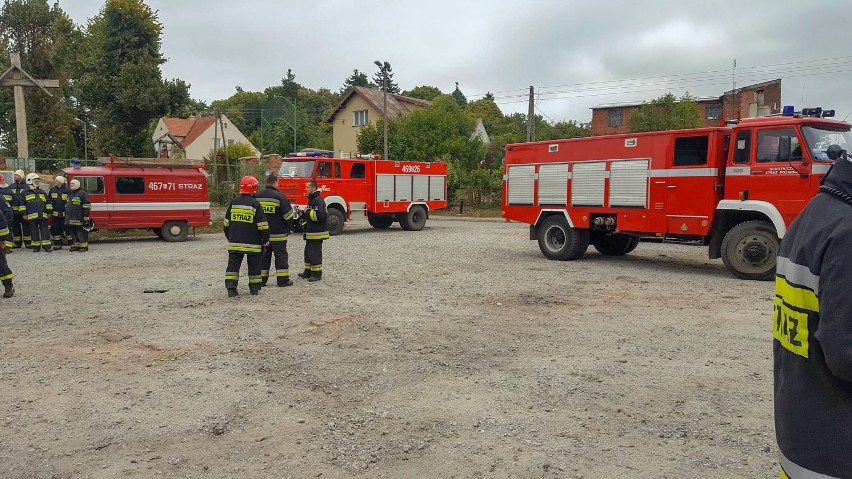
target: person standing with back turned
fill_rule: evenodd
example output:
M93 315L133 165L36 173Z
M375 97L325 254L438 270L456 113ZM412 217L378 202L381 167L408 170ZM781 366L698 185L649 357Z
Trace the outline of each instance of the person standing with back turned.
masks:
M329 235L327 224L327 213L325 201L318 190L316 180L307 180L306 185L306 190L308 201L307 209L302 214L302 222L304 231L305 245L304 254L305 270L297 275L311 282L320 281L323 273L322 252L323 240L328 239Z
M90 221L91 204L87 192L81 188L81 182L77 179L73 179L70 183L72 192L66 204L65 213L65 223L70 229L72 240L70 251L75 251L84 252L88 251L88 231L83 227L83 223Z
M822 181L819 191L786 232L777 257L775 302L773 325L775 425L782 479L852 479L852 295L849 290L852 283L852 165L839 145L831 145L827 152L829 159L836 161Z
M291 204L288 198L276 188L277 175L271 174L266 177L265 188L256 195L258 201L261 205L268 221L269 227L270 245L263 250L261 258L261 266L262 286L266 285L269 277L273 254L275 258L275 263L277 286L282 287L290 286L294 283L289 278L287 243L292 221L294 215Z
M242 261L245 255L248 269L249 287L251 295L257 295L261 288L261 258L262 248L269 245L269 227L261 205L254 196L259 190L259 181L252 176L245 176L240 183L240 196L234 199L227 208L224 221L224 231L228 244L228 261L225 277L225 284L229 298L238 295L237 289Z

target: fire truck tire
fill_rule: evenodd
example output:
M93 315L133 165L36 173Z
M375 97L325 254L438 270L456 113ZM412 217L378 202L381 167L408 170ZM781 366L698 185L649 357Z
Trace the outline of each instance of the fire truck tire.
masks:
M188 233L188 224L184 221L167 221L161 229L161 235L162 239L168 242L181 242L187 239Z
M547 259L564 261L579 259L584 255L589 245L590 237L588 230L571 228L562 216L551 216L542 223L538 230L538 243L541 251Z
M780 243L773 225L766 221L754 220L741 223L734 227L724 236L721 246L722 258L725 265L730 272L739 278L751 280L770 280L774 278L777 255Z
M344 228L345 216L343 212L336 208L328 208L327 213L327 226L328 224L329 235L333 236L341 234Z
M420 206L412 206L408 212L400 217L399 223L402 228L407 231L419 231L423 229L425 225L427 217L427 214L424 208Z
M368 217L368 221L371 226L378 229L387 229L392 225L394 221L394 217L391 215L387 215L370 214Z
M153 228L152 230L155 235L159 238L162 239L162 228Z
M624 255L634 250L638 244L639 239L630 235L618 234L612 235L603 235L595 239L593 243L594 248L601 254L611 256L617 256Z

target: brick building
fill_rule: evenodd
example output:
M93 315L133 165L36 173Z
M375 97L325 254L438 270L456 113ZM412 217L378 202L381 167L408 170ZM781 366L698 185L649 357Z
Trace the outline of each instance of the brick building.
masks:
M722 95L717 97L700 97L696 99L703 128L722 125L725 119L764 116L781 112L781 79L774 80L747 86L726 92ZM604 104L592 107L592 115L591 130L593 136L624 133L629 133L628 121L631 114L638 111L643 102L632 102L630 103Z

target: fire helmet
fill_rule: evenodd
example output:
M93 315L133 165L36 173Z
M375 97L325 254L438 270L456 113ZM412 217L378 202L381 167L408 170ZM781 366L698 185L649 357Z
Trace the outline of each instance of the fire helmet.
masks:
M59 182L59 183L64 185L67 181L65 177L61 176L56 176L54 179L54 180Z
M256 194L259 189L259 181L255 177L251 176L244 176L240 182L240 186L239 191L240 194Z
M39 179L40 179L39 175L35 173L30 173L26 175L26 184L29 185L33 185L34 180Z
M79 180L75 179L72 179L70 183L70 186L72 190L76 190L80 188L81 185Z
M82 226L85 231L90 232L94 229L94 221L90 218L89 220L85 220L82 222Z

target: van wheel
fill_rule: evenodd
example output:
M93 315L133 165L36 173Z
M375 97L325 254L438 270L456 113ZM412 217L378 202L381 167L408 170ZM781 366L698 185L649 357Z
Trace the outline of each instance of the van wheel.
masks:
M168 242L181 242L187 239L188 233L188 224L184 221L169 221L164 224L161 230L162 239Z
M418 205L419 206L412 206L409 211L400 217L400 226L407 231L419 231L423 229L425 225L427 217L426 211L423 207Z
M336 208L329 208L327 211L327 223L329 235L333 236L338 235L342 232L344 228L345 216L343 212Z
M153 228L152 230L155 235L159 238L161 239L163 238L162 229L163 228Z
M579 259L584 255L588 247L590 239L589 231L585 229L578 229L569 227L564 217L560 216L551 216L546 219L538 229L538 243L541 251L547 259L564 261Z
M780 243L773 225L769 222L758 220L742 222L733 228L724 236L721 246L721 256L726 267L733 275L743 279L754 280L770 280L774 278L777 255Z
M613 235L603 235L595 239L593 245L595 249L603 255L616 256L627 254L635 249L640 239L629 235L621 234L615 234Z
M390 227L394 222L394 218L392 215L368 214L368 221L371 226L375 228L382 229L386 229Z

